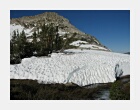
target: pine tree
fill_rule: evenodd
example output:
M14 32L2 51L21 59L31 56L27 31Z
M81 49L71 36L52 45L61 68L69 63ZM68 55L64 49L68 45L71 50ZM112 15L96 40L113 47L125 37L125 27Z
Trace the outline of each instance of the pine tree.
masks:
M56 49L61 50L63 45L62 42L63 44L63 39L60 37L58 37L58 48Z
M17 39L17 35L15 29L13 32L12 40L11 38L11 43L15 43Z
M20 58L19 50L18 39L18 33L17 35L15 30L12 37L12 39L10 41L10 64L13 64L20 63L21 59Z
M38 52L42 55L47 55L46 53L46 49L48 44L47 40L48 40L47 36L48 38L47 33L47 29L44 23L41 28L40 37L39 48L40 46L40 52Z
M53 23L47 25L43 24L43 26L41 28L42 31L40 33L40 41L41 39L40 43L41 47L41 52L43 55L47 55L51 53L52 53L52 52L54 49L54 41L56 34L56 30Z
M25 58L26 56L25 50L27 42L26 36L24 30L20 33L19 37L19 41L18 39L19 44L20 56L21 58Z
M37 34L36 31L33 33L33 38L32 45L33 51L32 49L33 53L37 53L38 49Z
M56 26L56 31L55 44L55 48L56 52L58 49L58 45L59 35L58 30L58 26Z
M48 36L48 45L49 53L53 53L52 52L54 48L54 41L56 34L56 30L53 23L52 23L46 27L49 29L47 30Z
M37 42L37 33L35 31L33 34L33 44L35 45Z
M40 34L39 29L39 27L37 27L37 34L39 35Z

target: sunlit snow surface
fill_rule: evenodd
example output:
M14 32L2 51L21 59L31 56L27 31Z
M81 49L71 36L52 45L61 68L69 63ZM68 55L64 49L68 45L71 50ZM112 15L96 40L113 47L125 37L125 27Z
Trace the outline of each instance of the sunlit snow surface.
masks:
M71 43L70 44L70 45L77 46L84 49L93 49L96 50L94 49L101 50L110 50L108 49L107 49L101 46L93 44L89 44L89 43L85 41L78 40L76 41L75 41Z
M66 51L71 53L69 54L57 53L53 53L51 57L41 57L39 58L35 57L27 58L23 59L21 64L11 65L10 66L10 78L13 79L29 79L38 80L39 83L63 83L72 82L77 84L81 86L88 85L88 84L101 83L114 82L115 80L115 64L119 64L123 71L123 75L131 74L130 73L130 61L129 55L125 54L116 53L103 51L91 50L81 50L71 49Z
M80 46L81 44L85 44L89 42L78 40L76 41L75 41L69 44L75 46Z

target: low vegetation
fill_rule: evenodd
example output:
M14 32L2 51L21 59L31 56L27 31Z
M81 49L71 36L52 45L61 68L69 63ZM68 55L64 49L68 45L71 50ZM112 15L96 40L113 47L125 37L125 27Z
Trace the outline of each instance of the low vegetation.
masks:
M102 86L101 86L94 88L89 88L81 87L75 84L66 85L62 84L40 84L35 80L23 80L11 79L10 82L10 99L13 100L96 100L101 94L100 90L101 91L105 89L109 89L111 85L109 84Z
M130 75L123 77L122 78L118 80L113 83L110 89L110 98L113 100L130 100Z
M130 100L130 76L126 76L118 80L113 83L109 83L105 84L95 87L89 88L85 87L81 87L75 84L40 84L35 80L27 80L11 79L10 82L10 99L13 100L95 100L99 99L102 94L102 91L106 90L110 91L110 97L108 97L112 100Z

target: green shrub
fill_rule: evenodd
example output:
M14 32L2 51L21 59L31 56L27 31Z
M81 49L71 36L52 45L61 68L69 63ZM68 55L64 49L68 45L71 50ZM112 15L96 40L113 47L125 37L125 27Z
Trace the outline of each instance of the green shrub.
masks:
M111 87L110 92L110 98L113 100L130 100L130 82L124 83L120 80L119 80L115 82L114 82Z

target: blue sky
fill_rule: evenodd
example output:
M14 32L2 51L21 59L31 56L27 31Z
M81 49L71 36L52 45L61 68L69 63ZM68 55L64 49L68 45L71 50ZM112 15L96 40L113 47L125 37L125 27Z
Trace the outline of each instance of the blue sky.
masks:
M106 46L113 51L122 53L130 51L130 11L128 10L48 10L11 10L10 13L10 18L18 18L24 16L32 16L38 14L40 14L46 12L55 12L64 17L68 19L69 19L70 23L72 24L80 30L86 33L96 37L102 44Z

